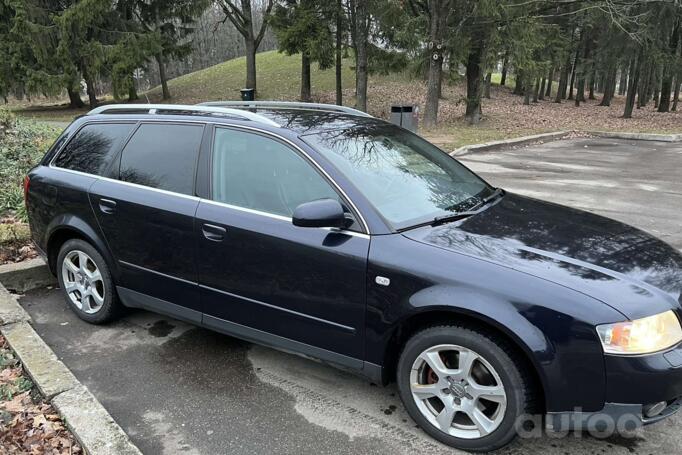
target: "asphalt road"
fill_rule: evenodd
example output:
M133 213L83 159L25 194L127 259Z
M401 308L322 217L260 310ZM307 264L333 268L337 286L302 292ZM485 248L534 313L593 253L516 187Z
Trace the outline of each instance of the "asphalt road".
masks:
M257 346L147 312L135 311L122 320L104 327L89 325L76 318L66 306L57 290L38 290L19 300L32 316L36 330L83 383L87 385L145 454L219 454L282 453L301 454L346 453L427 454L457 453L425 436L403 411L394 386L382 388L320 363ZM658 235L678 248L682 248L682 182L678 176L682 161L682 145L590 139L559 142L501 152L477 153L460 159L495 185L535 197L556 201L619 219ZM677 416L628 436L603 439L575 435L519 440L499 452L504 454L679 453L682 442L682 416Z

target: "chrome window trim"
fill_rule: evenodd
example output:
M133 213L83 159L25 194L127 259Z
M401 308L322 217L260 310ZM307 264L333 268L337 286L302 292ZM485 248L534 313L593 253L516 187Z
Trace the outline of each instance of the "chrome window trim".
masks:
M161 193L166 195L180 197L186 199L208 204L220 206L239 211L278 220L291 224L292 218L251 209L232 205L199 197L151 187L131 182L122 181L117 179L91 174L50 165L49 168L59 171L93 178L96 180L102 180L127 186L144 189L149 191ZM347 230L332 228L315 228L318 229L327 230L341 233L359 238L370 239L370 235Z
M138 119L134 122L143 123L200 123L202 124L242 129L253 131L267 135L284 142L288 145L292 147L297 151L323 174L332 185L348 202L359 218L363 233L356 233L353 231L343 231L349 233L371 235L369 227L363 215L353 201L335 180L304 150L299 146L290 140L278 134L259 128L248 126L218 122L208 120L172 120ZM137 186L143 188L181 196L200 199L197 197L132 183L106 177L63 168L54 165L54 162L64 148L71 140L70 138L55 154L48 165L51 168L79 174ZM87 124L96 122L111 123L113 119L93 119L80 127L79 130ZM129 119L118 119L113 122L124 122ZM253 211L259 214L268 215L275 215L257 211Z

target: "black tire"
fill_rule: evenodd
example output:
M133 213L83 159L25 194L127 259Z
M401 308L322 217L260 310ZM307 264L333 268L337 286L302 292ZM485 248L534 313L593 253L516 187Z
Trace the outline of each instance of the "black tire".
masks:
M94 324L103 324L112 321L120 315L123 307L119 301L113 281L107 263L101 255L92 245L85 241L80 239L72 239L65 242L60 249L57 260L56 268L59 285L66 303L76 314L80 318L87 322ZM87 313L80 309L73 302L65 290L64 278L62 271L62 267L64 260L73 251L81 251L88 255L95 264L100 273L102 282L104 287L104 298L101 306L95 313Z
M516 424L519 417L532 411L533 395L530 372L523 369L526 364L508 343L485 331L457 325L431 327L416 333L405 343L397 368L397 382L401 399L409 414L422 429L436 439L452 447L473 452L485 452L497 449L511 442L516 436ZM458 438L446 433L435 426L424 416L413 399L410 383L410 374L414 363L421 353L430 348L443 344L450 344L469 349L480 355L495 369L501 380L507 397L506 411L498 427L489 434L475 439Z

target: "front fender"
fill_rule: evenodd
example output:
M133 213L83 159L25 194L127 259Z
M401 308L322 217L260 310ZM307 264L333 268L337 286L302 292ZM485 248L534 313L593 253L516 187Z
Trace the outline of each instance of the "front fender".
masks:
M387 353L401 349L390 344L395 342L394 333L412 321L424 320L423 316L432 313L449 321L474 319L502 333L524 353L535 370L543 388L547 411L570 410L580 406L584 411L601 409L605 403L606 380L603 351L594 328L596 324L623 318L615 310L590 297L539 278L484 261L415 242L398 235L372 237L368 274L366 341L366 361L389 367ZM376 275L389 278L390 286L379 286L375 281Z

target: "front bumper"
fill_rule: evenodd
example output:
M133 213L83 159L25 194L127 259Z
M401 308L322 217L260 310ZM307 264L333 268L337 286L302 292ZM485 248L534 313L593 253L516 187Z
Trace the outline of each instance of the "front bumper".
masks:
M545 427L550 431L559 432L579 430L594 432L610 432L614 433L633 430L642 426L654 423L671 416L677 412L682 405L682 397L666 402L666 406L658 415L651 417L644 417L643 404L606 403L602 410L593 412L556 412L548 413L545 420Z
M604 408L598 411L583 412L580 408L573 411L548 413L546 419L546 427L551 430L558 431L575 430L604 431L606 425L616 425L616 429L627 430L659 421L677 412L682 405L682 343L666 351L642 356L625 356L605 355L606 380L605 403ZM660 402L665 402L665 408L659 413L650 417L645 416L644 407Z

